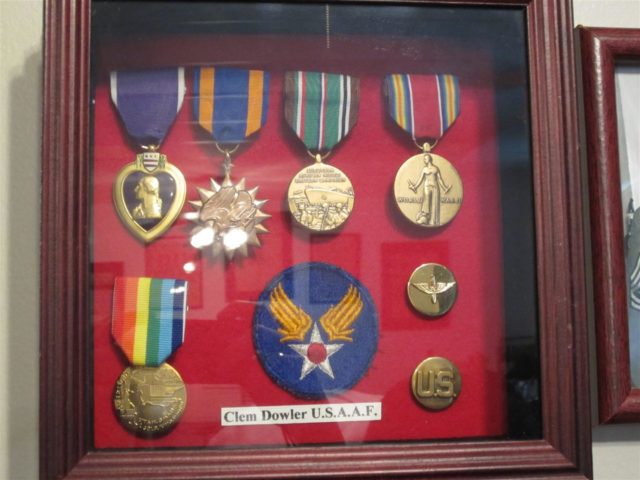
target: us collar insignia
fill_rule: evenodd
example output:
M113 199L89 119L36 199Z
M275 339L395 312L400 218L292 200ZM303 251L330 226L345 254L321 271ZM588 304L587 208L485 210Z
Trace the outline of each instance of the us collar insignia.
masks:
M370 294L360 282L339 267L323 263L297 264L276 276L262 293L255 313L253 331L256 352L267 374L281 387L299 397L317 399L338 394L353 387L367 371L377 349L378 335L378 315Z

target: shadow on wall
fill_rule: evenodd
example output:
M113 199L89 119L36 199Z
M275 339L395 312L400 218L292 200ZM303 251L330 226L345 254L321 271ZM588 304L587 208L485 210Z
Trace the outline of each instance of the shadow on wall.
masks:
M8 318L2 319L8 323L8 369L6 373L8 384L7 400L8 404L8 478L15 480L32 480L38 478L38 412L39 384L38 379L39 275L40 201L40 161L42 102L42 59L39 47L36 52L26 55L22 70L14 74L8 94L9 158L2 160L5 168L2 184L6 189L7 231L3 234L4 241L8 242L6 275L7 283Z

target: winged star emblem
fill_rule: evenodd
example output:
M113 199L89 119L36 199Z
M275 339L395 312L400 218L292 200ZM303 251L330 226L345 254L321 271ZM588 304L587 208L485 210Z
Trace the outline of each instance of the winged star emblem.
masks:
M270 294L269 309L280 327L277 331L281 336L280 342L302 342L288 345L295 352L304 359L299 380L303 379L317 368L333 379L334 375L329 359L343 347L345 343L333 343L337 342L353 342L352 335L355 330L352 326L362 311L363 303L358 290L354 285L350 285L345 294L337 304L330 307L316 322L300 307L291 300L280 282ZM318 324L322 327L329 341L324 343ZM309 341L305 344L305 339L310 329L312 331Z
M430 282L422 283L412 283L412 286L425 293L431 296L432 303L435 304L437 303L437 295L446 291L452 288L455 284L455 282L438 282L435 277L436 276L432 274Z

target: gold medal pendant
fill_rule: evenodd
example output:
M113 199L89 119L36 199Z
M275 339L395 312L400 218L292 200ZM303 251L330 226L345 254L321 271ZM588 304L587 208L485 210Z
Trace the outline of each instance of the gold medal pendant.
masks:
M297 224L303 227L316 232L328 232L340 228L353 211L355 198L353 187L348 177L338 168L322 163L322 158L320 154L315 154L316 163L303 169L295 175L289 186L288 193L288 203L290 211Z
M434 228L442 226L450 222L457 214L462 203L463 195L463 188L461 179L458 173L451 163L441 156L431 153L429 145L425 144L423 153L414 156L405 161L396 174L394 185L394 198L399 209L408 220L421 227Z
M131 233L144 242L150 242L167 231L178 217L185 201L186 193L186 183L184 177L178 168L169 163L166 156L153 150L137 155L136 161L125 166L117 175L113 189L113 199L116 210L122 222Z
M158 436L166 433L174 427L184 412L186 405L186 387L178 372L168 364L164 363L157 367L129 367L124 370L117 381L114 394L114 407L119 420L127 429L140 436Z

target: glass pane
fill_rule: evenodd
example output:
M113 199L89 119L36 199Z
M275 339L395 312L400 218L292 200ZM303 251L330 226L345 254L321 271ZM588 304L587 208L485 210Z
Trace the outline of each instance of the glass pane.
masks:
M183 2L98 2L93 3L92 86L93 103L92 214L93 262L94 446L100 448L281 446L471 438L540 438L541 424L532 175L524 9L437 6ZM180 323L182 303L173 289L138 278L186 280L186 327L182 344L161 327L164 314ZM153 364L164 350L185 386L171 375L151 370L121 375L132 363ZM187 205L176 207L176 221L164 220L180 191L181 179L155 150L185 177ZM224 183L225 150L234 166ZM440 359L418 369L423 360L434 357Z

